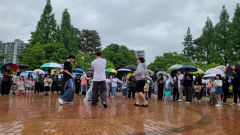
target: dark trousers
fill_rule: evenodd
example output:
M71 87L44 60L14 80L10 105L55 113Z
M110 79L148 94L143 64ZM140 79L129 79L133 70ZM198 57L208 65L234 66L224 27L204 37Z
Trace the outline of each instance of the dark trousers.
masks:
M148 98L151 98L153 88L149 88L148 95L147 99Z
M106 82L104 81L95 81L93 82L92 97L92 104L95 105L96 105L98 101L98 97L100 93L101 100L102 104L104 102L106 103L107 101L106 100L107 96L106 91L107 93L106 86Z
M78 94L79 94L80 90L81 86L80 88L80 85L75 85L75 93Z
M192 86L186 86L188 87L184 87L185 91L186 102L192 102L192 94L193 94L192 90Z
M1 94L4 95L9 95L11 87L11 81L2 81L1 88Z
M54 93L54 91L57 91L58 94L58 82L56 81L54 81L51 88L51 92Z
M39 92L43 92L44 90L44 84L39 84Z
M227 88L223 87L223 94L224 92L223 98L223 102L226 102L229 94L229 86L228 88L226 87Z
M202 98L201 93L202 92L195 92L195 93L197 100L201 100L201 96Z
M234 99L234 103L237 103L239 97L240 100L240 91L238 87L239 86L233 85L233 91Z
M179 99L179 97L178 88L173 88L173 101L175 101Z
M135 94L136 90L135 92L135 87L129 87L128 98L135 98Z
M36 82L35 85L35 89L34 93L39 93L40 89L40 85L39 82Z
M163 100L163 88L164 90L163 86L159 86L158 91L158 100Z

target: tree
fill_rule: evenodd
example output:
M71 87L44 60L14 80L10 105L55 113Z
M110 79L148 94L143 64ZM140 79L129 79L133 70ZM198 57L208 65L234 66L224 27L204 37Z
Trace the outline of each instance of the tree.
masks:
M45 59L49 62L63 63L67 58L67 57L69 54L67 50L65 48L63 44L57 43L52 43L43 45L42 46L45 52Z
M25 53L22 54L22 60L19 62L22 64L27 64L29 65L29 69L32 70L40 68L40 66L46 62L45 55L45 51L40 43L38 43L33 46L27 48Z
M96 58L94 56L90 56L89 54L85 52L82 52L76 55L76 59L75 62L77 63L78 67L84 69L84 71L87 71L90 67L91 69L91 62Z
M44 9L39 21L38 22L37 26L35 31L31 33L30 46L33 45L35 45L38 41L41 44L46 44L51 43L56 41L56 34L55 36L56 30L56 21L54 15L53 11L52 13L52 8L50 0L47 0L47 2Z
M220 54L220 56L222 59L221 65L222 64L228 65L227 64L229 63L233 56L233 51L234 49L231 43L230 38L230 32L229 27L230 29L229 14L227 13L227 9L226 11L225 6L223 6L222 9L220 16L220 21L216 24L215 29L215 35L216 35L215 39L216 47Z
M195 52L197 55L196 59L207 63L208 64L216 62L218 62L222 59L219 60L219 53L220 52L216 51L216 44L214 42L214 27L212 22L209 17L208 17L204 27L202 31L202 33L199 44L197 46L196 45L197 51Z
M155 62L153 62L148 65L148 69L149 69L155 72L161 70L169 71L168 70L168 68L173 65L176 64L183 64L183 65L191 63L191 60L187 57L182 54L178 54L177 52L171 52L169 53L165 53L161 56L157 56L154 61Z
M94 54L99 51L101 50L101 44L99 35L97 31L95 30L90 30L84 29L81 31L80 31L77 29L75 29L76 33L78 36L78 43L79 51L84 52L86 52L90 54L90 55Z
M194 49L194 45L192 39L192 35L190 30L190 26L189 28L188 26L187 33L184 38L184 42L182 42L183 46L184 46L184 50L183 51L184 55L188 57L193 60L194 58L195 53Z
M137 59L135 55L133 50L129 50L126 46L122 45L114 44L112 44L108 46L104 49L103 48L102 54L103 58L105 58L111 62L116 68L117 69L122 68L127 65L137 65L136 60L137 62Z
M230 25L231 38L234 50L232 51L234 51L233 54L234 56L232 60L235 61L237 61L237 57L236 56L238 52L240 49L240 35L239 37L240 33L240 8L239 4L237 4L234 14L234 16L231 24Z
M65 47L70 53L75 54L76 54L78 50L77 43L77 36L75 32L74 28L71 24L71 22L70 15L67 9L66 8L62 14L61 29L61 41L64 45Z

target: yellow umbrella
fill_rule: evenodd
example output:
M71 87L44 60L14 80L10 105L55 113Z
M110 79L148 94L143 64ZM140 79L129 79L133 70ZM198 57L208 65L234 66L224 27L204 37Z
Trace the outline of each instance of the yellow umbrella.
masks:
M117 74L117 71L115 69L109 68L105 70L107 73L112 73Z
M198 74L196 73L200 74L204 74L204 71L198 68L197 70L199 70L195 72L191 72L191 74Z

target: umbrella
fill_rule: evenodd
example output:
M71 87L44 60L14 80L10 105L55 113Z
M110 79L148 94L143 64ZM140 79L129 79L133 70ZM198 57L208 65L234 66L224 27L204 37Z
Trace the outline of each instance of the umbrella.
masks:
M168 75L166 71L158 71L156 74L158 78L161 73L163 76L167 76Z
M39 74L44 74L46 73L42 70L40 69L36 69L32 72L36 73L39 72Z
M172 70L177 70L183 67L183 66L179 64L177 64L170 66L169 69Z
M177 69L179 70L177 71L186 72L186 69L189 69L191 73L192 72L196 72L197 70L198 69L193 66L189 65L185 65L183 66L179 69Z
M75 79L78 74L81 75L81 73L72 73L72 74Z
M214 68L219 69L223 71L224 72L226 72L227 68L226 66L220 65L222 66L218 66Z
M195 72L191 72L191 74L198 74L196 73L200 74L204 74L204 71L200 69L196 69L198 70Z
M129 69L121 68L123 69L119 69L116 71L121 72L131 72L131 70Z
M60 64L51 62L50 63L46 63L41 66L41 68L62 68L62 66Z
M25 64L19 64L18 67L19 65L19 69L26 69L30 66L29 65Z
M90 68L89 67L88 72L94 72L94 69L92 68Z
M137 67L133 65L128 65L123 68L128 69L129 69L133 71L137 69Z
M35 75L37 74L32 71L26 71L24 72L23 72L19 75L22 76L26 79L28 78L28 74L31 73L32 73L33 78L36 78L37 75Z
M107 73L115 73L116 75L117 71L115 69L109 68L105 70Z
M17 64L8 63L10 64L5 64L1 66L1 70L2 72L4 68L5 70L6 66L8 66L9 65L12 70L12 71L16 73L18 71L19 67Z
M150 70L147 70L147 73L153 75L154 75L154 72Z
M212 68L208 70L203 74L206 75L211 74L211 75L215 75L216 76L218 74L220 74L222 77L226 75L225 74L222 70L214 68ZM210 76L210 75L209 75L209 76Z
M72 71L75 73L84 73L84 70L80 68L77 68Z
M206 78L212 78L216 77L217 74L215 73L209 73L211 74L207 74L202 77ZM222 75L220 76L223 77L226 75L224 74Z

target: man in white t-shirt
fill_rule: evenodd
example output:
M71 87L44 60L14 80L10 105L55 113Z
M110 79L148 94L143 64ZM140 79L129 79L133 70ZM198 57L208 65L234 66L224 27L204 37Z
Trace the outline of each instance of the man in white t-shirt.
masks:
M107 108L107 97L106 91L107 93L106 86L106 76L105 72L106 64L106 60L101 57L101 52L97 52L96 54L96 58L91 64L94 71L93 81L92 98L92 106L96 106L97 105L99 93L100 93L101 101L104 106L104 108Z
M179 100L178 99L179 102L183 101L183 92L182 91L183 87L181 83L183 79L183 73L182 75L181 71L178 71L178 86Z

